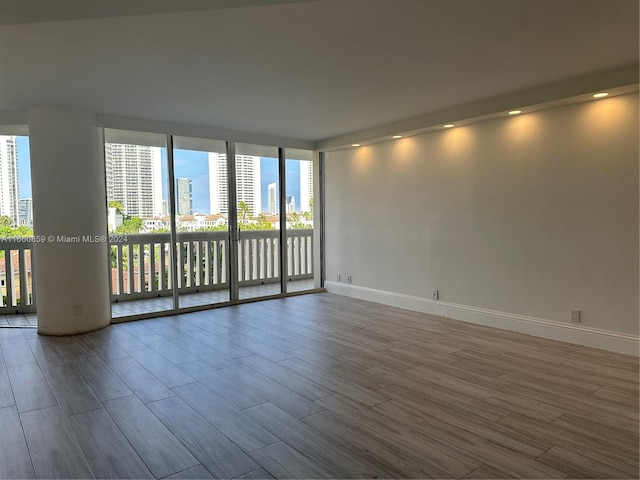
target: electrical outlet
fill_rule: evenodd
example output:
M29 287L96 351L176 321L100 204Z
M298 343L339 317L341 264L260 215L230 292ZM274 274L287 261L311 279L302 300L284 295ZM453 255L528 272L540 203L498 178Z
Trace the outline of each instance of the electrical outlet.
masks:
M341 274L337 274L337 282L341 282Z
M574 323L580 323L581 321L581 311L579 310L571 310L571 322Z
M439 298L439 291L437 290L432 290L432 297L434 300L438 300Z
M350 274L347 278L347 283L350 284L352 283L352 278Z
M73 307L73 314L74 316L78 316L82 314L82 305L80 304L74 304Z

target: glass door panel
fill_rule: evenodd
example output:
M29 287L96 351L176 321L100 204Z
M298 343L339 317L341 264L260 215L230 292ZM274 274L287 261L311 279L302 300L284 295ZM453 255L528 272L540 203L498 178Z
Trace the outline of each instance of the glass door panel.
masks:
M32 257L33 241L28 239L33 238L33 216L31 186L29 137L24 135L27 127L3 126L0 135L0 236L3 240L0 244L0 316L6 315L0 325L21 326L37 326L35 312L35 294L32 281Z
M164 311L173 309L171 262L170 220L167 207L168 175L166 135L109 129L105 129L105 163L111 276L112 318Z
M279 191L280 193L278 148L245 144L236 144L235 166L236 174L237 223L239 234L237 262L239 294L240 299L253 298L281 294L280 273Z
M175 205L173 209L177 233L176 238L177 289L180 308L222 303L230 301L229 268L228 198L228 185L226 143L222 141L208 140L174 136L174 167Z
M286 206L287 292L293 292L314 289L314 215L314 196L313 155L312 151L292 149L286 149Z

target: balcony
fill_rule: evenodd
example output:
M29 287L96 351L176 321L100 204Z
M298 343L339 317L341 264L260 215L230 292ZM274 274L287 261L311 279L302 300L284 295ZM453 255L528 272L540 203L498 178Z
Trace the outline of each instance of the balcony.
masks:
M173 309L173 289L169 258L171 242L170 233L148 233L115 237L110 245L112 314L114 318ZM176 252L177 273L176 284L181 308L220 303L229 301L228 233L223 231L204 231L200 232L181 232L177 233ZM33 241L25 239L0 242L0 279L2 286L2 301L0 309L0 325L34 325L37 308L32 279L37 267L32 257ZM242 231L238 247L238 284L241 299L280 294L280 264L279 231L274 230ZM287 291L292 292L313 289L313 229L287 230Z
M29 236L21 238L2 238L0 245L0 290L2 297L0 304L0 315L23 314L35 314L35 294L32 281L33 275L33 266L32 253L33 241Z

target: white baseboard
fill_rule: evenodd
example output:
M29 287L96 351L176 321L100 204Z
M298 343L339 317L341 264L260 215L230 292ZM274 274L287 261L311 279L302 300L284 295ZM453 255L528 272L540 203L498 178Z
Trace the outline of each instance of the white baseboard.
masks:
M484 325L535 336L598 348L620 353L638 356L640 337L633 335L562 323L549 320L455 304L348 284L327 281L324 286L328 292L369 301L472 323Z

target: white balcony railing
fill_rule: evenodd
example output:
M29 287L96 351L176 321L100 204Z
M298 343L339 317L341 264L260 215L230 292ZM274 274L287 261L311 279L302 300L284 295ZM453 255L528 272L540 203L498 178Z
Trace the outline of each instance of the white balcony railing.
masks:
M172 295L171 277L169 255L171 242L169 233L114 235L110 246L111 258L112 302ZM180 232L177 236L176 258L178 267L177 288L179 294L201 292L228 288L228 233L223 231L205 231L201 232ZM36 309L35 293L32 284L34 264L32 256L33 240L24 238L19 241L4 238L0 243L0 278L2 298L0 305L0 314L21 313L34 313ZM280 277L279 230L257 231L247 230L242 232L238 250L238 277L240 287L278 282ZM294 280L313 278L313 230L309 229L287 230L287 279Z
M111 244L112 280L112 301L122 301L172 295L172 289L169 265L170 237L168 233L116 236ZM202 232L178 232L176 258L178 267L177 288L179 294L202 292L228 288L228 233L223 231L206 231ZM238 249L238 273L239 287L279 282L280 276L279 230L246 230L242 231ZM292 280L313 278L313 230L309 229L287 230L287 279Z
M35 296L32 285L32 270L33 266L32 255L33 240L26 237L17 239L13 238L0 238L0 290L1 294L0 305L0 314L27 313L35 312Z

